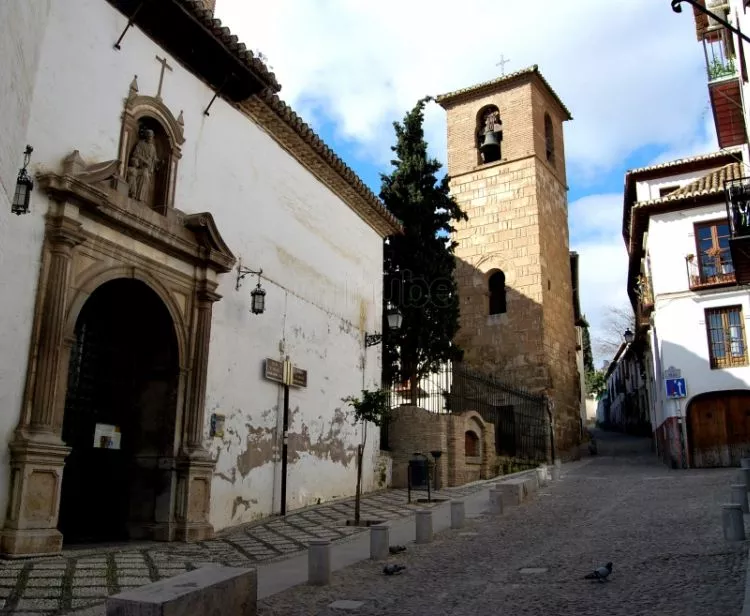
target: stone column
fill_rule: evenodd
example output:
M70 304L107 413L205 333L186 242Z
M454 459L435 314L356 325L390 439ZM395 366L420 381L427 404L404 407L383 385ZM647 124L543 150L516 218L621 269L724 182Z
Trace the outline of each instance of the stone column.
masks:
M203 446L203 432L205 409L206 385L213 304L222 297L205 285L198 290L193 343L192 371L188 393L186 399L182 454L177 464L178 478L176 512L176 539L183 541L194 541L207 539L213 536L213 528L209 521L211 484L215 463Z
M58 554L62 547L62 535L57 528L64 461L71 450L63 444L59 433L62 422L56 410L63 408L67 375L63 369L67 364L65 355L64 336L73 249L84 240L79 223L65 218L57 218L49 223L46 233L46 243L49 256L49 263L38 292L44 298L41 311L34 385L32 393L30 418L23 415L10 446L10 499L7 518L0 537L0 553L9 557Z

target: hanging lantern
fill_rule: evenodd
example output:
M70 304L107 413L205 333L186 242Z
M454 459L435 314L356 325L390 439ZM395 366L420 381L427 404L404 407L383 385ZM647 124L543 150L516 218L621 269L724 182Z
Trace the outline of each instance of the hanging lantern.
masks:
M251 293L251 310L253 314L263 314L265 307L265 299L266 291L262 288L259 280L255 289Z
M12 202L12 213L19 215L29 213L30 196L34 185L33 181L27 172L27 168L33 148L28 144L24 153L24 163L18 174L16 186Z

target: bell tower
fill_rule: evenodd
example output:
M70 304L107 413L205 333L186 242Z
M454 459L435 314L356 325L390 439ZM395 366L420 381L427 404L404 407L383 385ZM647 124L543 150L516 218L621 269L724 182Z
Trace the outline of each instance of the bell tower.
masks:
M456 276L460 298L460 327L456 342L464 349L466 363L509 384L549 396L552 403L557 452L566 451L578 443L580 432L580 383L576 362L576 336L570 261L563 123L573 118L536 66L435 98L447 113L448 170L452 194L469 218L457 224L454 238L458 243Z

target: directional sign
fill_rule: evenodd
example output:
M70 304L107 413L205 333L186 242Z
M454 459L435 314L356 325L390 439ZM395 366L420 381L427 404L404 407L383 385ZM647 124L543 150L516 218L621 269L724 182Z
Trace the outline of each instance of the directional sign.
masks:
M666 392L667 398L674 399L685 398L687 393L686 382L684 378L672 378L670 379L665 379Z

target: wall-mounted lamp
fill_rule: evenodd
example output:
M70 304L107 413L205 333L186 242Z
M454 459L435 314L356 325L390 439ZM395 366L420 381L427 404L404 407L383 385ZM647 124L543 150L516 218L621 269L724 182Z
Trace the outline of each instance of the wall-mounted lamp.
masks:
M626 343L631 344L634 340L634 335L632 331L628 328L624 333L624 339Z
M401 328L403 320L403 316L398 309L389 305L386 315L389 329L392 331L397 331ZM382 341L382 334L365 334L365 343L366 347L377 345Z
M261 286L260 280L262 273L262 269L257 271L242 267L241 260L238 264L238 271L236 285L236 290L240 290L241 282L247 275L258 275L258 281L256 286L251 292L251 312L254 314L262 314L265 309L265 298L266 292Z
M12 204L12 213L18 215L25 214L29 212L30 195L33 189L34 183L27 171L27 167L30 161L31 155L33 151L33 147L27 144L24 154L24 161L23 166L18 173L16 186Z

